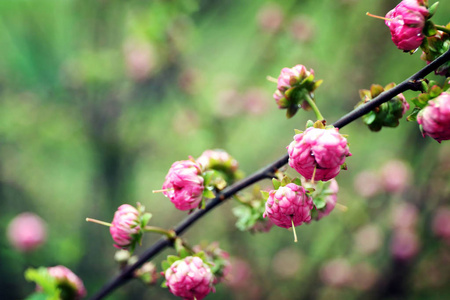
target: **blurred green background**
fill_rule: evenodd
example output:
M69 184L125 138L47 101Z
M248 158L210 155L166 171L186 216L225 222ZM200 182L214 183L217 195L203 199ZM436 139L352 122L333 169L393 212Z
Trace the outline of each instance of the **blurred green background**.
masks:
M418 52L412 56L397 50L383 21L365 16L366 11L383 16L397 1L365 1L349 0L297 1L131 0L127 1L111 0L1 0L0 6L0 225L4 233L9 223L17 214L27 211L37 214L46 221L48 238L44 245L29 254L16 251L8 241L6 233L0 236L0 299L22 299L34 291L34 284L25 281L23 274L25 268L63 264L80 276L91 296L118 272L108 228L85 222L86 217L110 221L119 204L141 202L153 215L152 224L170 228L187 214L176 210L166 197L151 192L161 187L168 169L174 161L198 156L206 149L223 148L238 160L243 171L248 174L284 155L296 128L302 129L314 113L302 111L288 121L271 96L277 87L266 76L278 77L281 68L302 64L315 70L316 78L325 81L316 93L317 103L330 124L351 110L359 100L358 90L376 83L400 82L425 65ZM276 227L264 235L237 231L231 209L235 203L226 203L196 224L185 236L192 245L205 240L218 242L234 259L234 282L219 285L211 299L430 299L450 298L450 216L436 226L436 212L448 210L450 199L450 145L422 137L416 124L402 121L398 128L372 133L359 120L344 128L353 156L347 159L349 169L339 175L340 192L338 202L348 207L347 213L337 210L321 221L298 227L299 243L293 244L292 232ZM167 290L132 281L113 293L108 299L176 299ZM447 24L450 13L450 2L442 0L434 19L436 24ZM410 249L409 256L399 259L392 250L399 231L401 249ZM159 237L151 234L144 237L139 253ZM399 188L389 190L385 184L403 177ZM155 258L156 265L174 251L169 249ZM441 228L447 228L447 240L442 237ZM401 163L385 165L394 159Z

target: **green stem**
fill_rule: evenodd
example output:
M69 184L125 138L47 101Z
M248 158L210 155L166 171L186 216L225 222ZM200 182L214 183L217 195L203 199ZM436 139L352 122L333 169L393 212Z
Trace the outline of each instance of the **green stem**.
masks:
M313 100L310 96L306 94L305 97L305 99L309 105L310 105L314 112L316 116L317 120L324 120L324 118L320 112L317 106Z
M152 232L161 234L167 236L168 238L172 238L174 237L174 233L172 231L164 229L159 227L153 226L145 226L143 229L148 232Z
M435 25L436 29L437 29L444 32L448 34L450 34L450 29L444 26L439 25Z

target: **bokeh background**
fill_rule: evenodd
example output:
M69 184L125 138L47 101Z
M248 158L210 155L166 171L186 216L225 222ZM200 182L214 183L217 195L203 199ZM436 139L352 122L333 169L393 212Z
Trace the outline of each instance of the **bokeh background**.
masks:
M172 162L198 156L206 149L223 148L238 160L243 171L248 174L284 155L296 128L302 129L314 113L301 111L289 121L271 98L277 86L265 77L277 77L282 68L302 64L315 70L316 77L325 81L316 93L317 103L330 123L351 110L359 100L358 90L376 83L400 82L425 65L418 52L412 56L397 50L383 21L365 16L366 11L383 16L398 1L316 0L253 1L183 0L122 1L118 0L1 0L0 6L0 211L0 299L22 299L34 291L35 285L24 280L23 273L29 267L65 265L81 277L90 296L119 272L113 257L115 252L108 228L85 222L86 217L110 221L119 204L141 202L153 215L152 224L170 228L187 215L176 210L163 194L152 194L152 190L159 189ZM198 222L185 236L188 242L217 241L233 258L234 272L228 283L219 285L211 299L440 299L450 296L450 144L422 137L416 124L402 120L399 128L372 133L358 120L341 131L349 135L353 156L347 159L348 169L337 177L340 187L338 202L348 207L346 212L337 210L321 221L298 227L299 242L294 244L291 231L275 228L263 235L237 231L231 208L236 205L229 201ZM32 251L19 251L9 242L6 231L12 219L22 212L33 212L46 223L46 242ZM113 293L108 299L176 299L167 290L132 281ZM442 0L434 19L437 24L447 24L450 13L450 2ZM145 237L139 253L159 237L150 233ZM175 253L170 248L155 258L158 268L165 255ZM411 98L416 94L408 91L404 96Z

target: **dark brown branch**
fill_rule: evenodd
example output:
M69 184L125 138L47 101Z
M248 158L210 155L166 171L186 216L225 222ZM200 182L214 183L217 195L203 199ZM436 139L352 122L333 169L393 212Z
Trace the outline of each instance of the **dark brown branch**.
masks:
M383 103L388 101L397 95L408 90L420 90L421 85L420 80L446 62L450 61L450 50L404 81L393 88L382 93L371 101L357 108L333 123L335 127L341 128L354 121ZM176 234L180 235L204 215L233 195L245 188L259 181L268 177L288 162L288 156L287 154L244 179L234 184L217 194L216 198L209 202L203 210L199 210L190 215L175 227ZM166 238L161 238L141 255L138 261L124 270L116 277L109 282L95 295L90 299L95 300L101 299L132 278L135 270L167 247L170 246L172 242Z

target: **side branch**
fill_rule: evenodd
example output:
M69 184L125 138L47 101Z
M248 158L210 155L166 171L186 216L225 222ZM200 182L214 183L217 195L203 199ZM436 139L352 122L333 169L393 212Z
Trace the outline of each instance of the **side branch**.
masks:
M450 61L450 49L448 51L435 60L401 83L393 88L382 93L371 101L361 106L347 114L332 124L337 128L341 128L345 126L366 114L376 107L388 101L397 95L408 90L420 90L420 80L446 62ZM289 158L287 154L274 162L261 169L242 180L232 185L216 195L216 197L209 202L204 209L197 211L186 218L173 229L178 236L184 232L194 223L204 215L233 195L245 188L263 179L267 179L276 171L287 163ZM131 265L114 278L108 283L95 295L90 299L95 300L101 299L123 284L127 281L133 278L134 271L153 257L172 244L172 241L166 238L161 238L143 253L135 264Z

